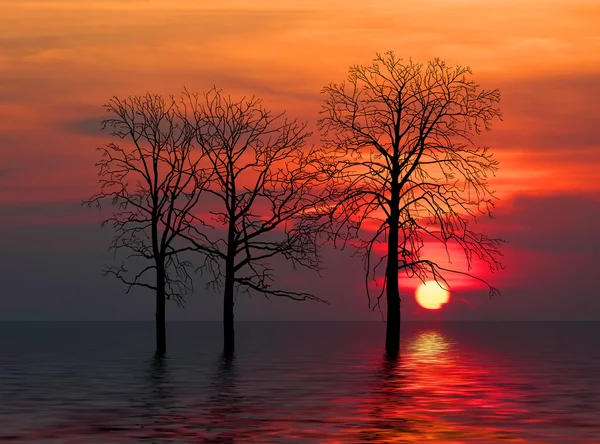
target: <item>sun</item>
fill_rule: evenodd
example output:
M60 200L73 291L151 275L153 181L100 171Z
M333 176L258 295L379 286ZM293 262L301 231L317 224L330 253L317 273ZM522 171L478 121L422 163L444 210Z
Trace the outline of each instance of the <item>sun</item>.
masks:
M415 297L420 306L427 309L434 310L441 308L441 306L449 301L449 291L444 287L435 281L427 281L418 286L415 293Z

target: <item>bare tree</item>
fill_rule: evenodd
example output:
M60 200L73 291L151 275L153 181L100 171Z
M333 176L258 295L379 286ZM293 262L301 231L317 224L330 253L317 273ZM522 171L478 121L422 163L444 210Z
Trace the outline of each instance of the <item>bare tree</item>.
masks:
M112 142L101 148L102 158L98 164L101 190L84 203L97 206L110 202L115 208L112 216L103 221L102 225L110 224L115 232L111 247L115 254L123 252L121 264L106 267L104 276L113 275L127 285L127 293L135 286L154 290L156 297L156 329L157 351L166 351L165 300L172 299L183 305L185 294L193 287L189 272L191 264L181 258L181 253L190 248L177 241L177 233L190 218L206 179L198 167L199 157L193 152L194 130L185 117L185 107L172 97L166 100L158 95L148 94L121 99L114 97L104 106L111 117L102 122L102 129L108 128L119 143Z
M236 290L261 293L268 297L282 297L298 300L322 300L312 294L274 288L274 271L272 259L279 258L289 260L293 265L319 271L319 248L314 235L319 229L319 212L326 201L327 191L325 185L330 171L320 166L317 150L306 147L306 140L310 135L305 124L286 119L284 113L274 114L263 107L261 100L255 97L234 100L214 88L202 96L189 94L190 108L194 110L197 142L212 172L211 182L204 195L212 201L204 200L203 207L209 208L215 231L199 230L191 223L184 235L198 250L209 258L215 278L211 283L223 291L224 348L226 352L234 351L234 295Z
M322 91L325 97L319 121L325 149L338 156L346 187L345 196L332 209L334 239L344 245L351 239L364 259L366 284L370 307L378 307L382 296L386 294L387 316L386 350L392 354L398 352L400 333L400 300L398 280L400 271L424 279L431 277L446 284L447 273L462 273L488 284L470 272L473 259L484 260L493 271L502 266L499 261L501 241L473 231L472 224L477 215L490 215L495 199L487 180L497 170L497 162L487 147L478 147L474 138L484 130L488 131L494 118L501 116L497 105L500 99L499 90L482 90L471 78L472 73L469 67L449 66L437 58L426 65L403 61L390 52L376 55L373 66L351 66L347 81L325 87ZM450 248L458 246L463 253L469 266L467 270L451 268L423 255L423 245L433 242L441 243L450 257ZM372 305L369 283L378 277L378 267L385 263L380 292ZM382 243L387 254L376 255L375 246ZM491 295L497 293L496 289L488 285Z

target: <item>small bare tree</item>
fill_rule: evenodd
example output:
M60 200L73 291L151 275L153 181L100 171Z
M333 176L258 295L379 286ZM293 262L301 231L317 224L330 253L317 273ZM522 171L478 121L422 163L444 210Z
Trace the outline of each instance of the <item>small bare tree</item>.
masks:
M477 146L473 137L490 128L493 119L501 116L497 105L500 99L499 90L482 90L470 77L472 73L469 67L449 66L437 59L425 65L400 60L390 51L383 55L378 54L372 66L351 66L347 81L325 87L322 92L325 96L319 121L325 148L338 157L346 187L346 194L332 209L334 224L333 238L344 243L353 238L364 258L370 307L369 281L378 278L378 266L385 263L382 288L372 308L378 306L382 296L386 294L387 310L386 350L393 354L399 350L400 318L399 271L424 279L429 276L446 284L446 273L461 273L483 281L470 273L472 260L479 259L487 262L493 271L502 265L499 261L501 240L487 237L474 231L471 223L478 214L489 215L495 198L488 185L488 178L497 170L497 164L488 148ZM460 247L469 265L468 270L452 269L422 255L422 247L429 242L441 242L449 256L451 245ZM387 255L377 255L374 248L379 243L384 243ZM490 286L490 295L498 292Z
M85 202L88 206L98 206L110 202L115 208L112 216L103 221L102 225L110 224L116 232L111 247L116 256L123 251L122 264L106 267L104 276L113 275L127 285L127 293L135 286L144 287L153 290L156 296L156 331L157 351L166 351L165 300L172 299L182 305L184 296L191 288L192 282L188 272L191 264L181 258L181 253L190 248L177 241L177 233L190 218L205 183L203 172L198 168L199 157L193 152L194 130L185 117L185 107L172 97L166 100L158 95L147 94L121 99L114 97L105 106L111 117L102 122L102 129L108 128L119 143L112 142L100 149L103 157L98 164L100 180L100 192Z
M312 294L274 288L274 270L272 260L277 257L288 260L294 265L316 270L320 267L318 246L315 233L319 231L320 211L327 199L326 182L330 171L321 167L316 149L306 147L306 141L310 134L306 130L306 125L285 119L284 114L274 114L264 108L260 99L253 97L234 100L214 88L202 96L189 94L190 108L194 110L197 142L212 172L210 186L206 189L203 207L208 208L215 228L212 234L207 230L198 230L196 224L190 224L184 235L195 247L209 259L215 278L212 283L223 292L224 347L226 352L234 351L234 295L236 290L261 293L268 297L282 297L298 300L322 300Z

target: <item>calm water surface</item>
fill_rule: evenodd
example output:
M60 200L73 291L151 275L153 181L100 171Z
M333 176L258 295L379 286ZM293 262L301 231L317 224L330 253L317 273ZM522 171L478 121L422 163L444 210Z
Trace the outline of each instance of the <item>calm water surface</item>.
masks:
M153 323L0 323L0 441L53 443L166 442L381 442L456 443L519 442L600 443L600 323L404 323L401 356L396 360L387 360L383 354L384 327L383 323L238 323L237 327L237 349L235 357L227 360L220 355L220 325L216 323L175 323L168 325L169 352L163 357L153 356Z

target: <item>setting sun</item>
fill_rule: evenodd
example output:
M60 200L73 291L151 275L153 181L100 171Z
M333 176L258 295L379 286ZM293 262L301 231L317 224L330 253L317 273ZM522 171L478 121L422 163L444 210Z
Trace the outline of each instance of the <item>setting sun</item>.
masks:
M415 293L415 297L420 306L427 309L435 310L441 308L441 306L449 301L449 291L441 285L435 281L427 281L418 286Z

